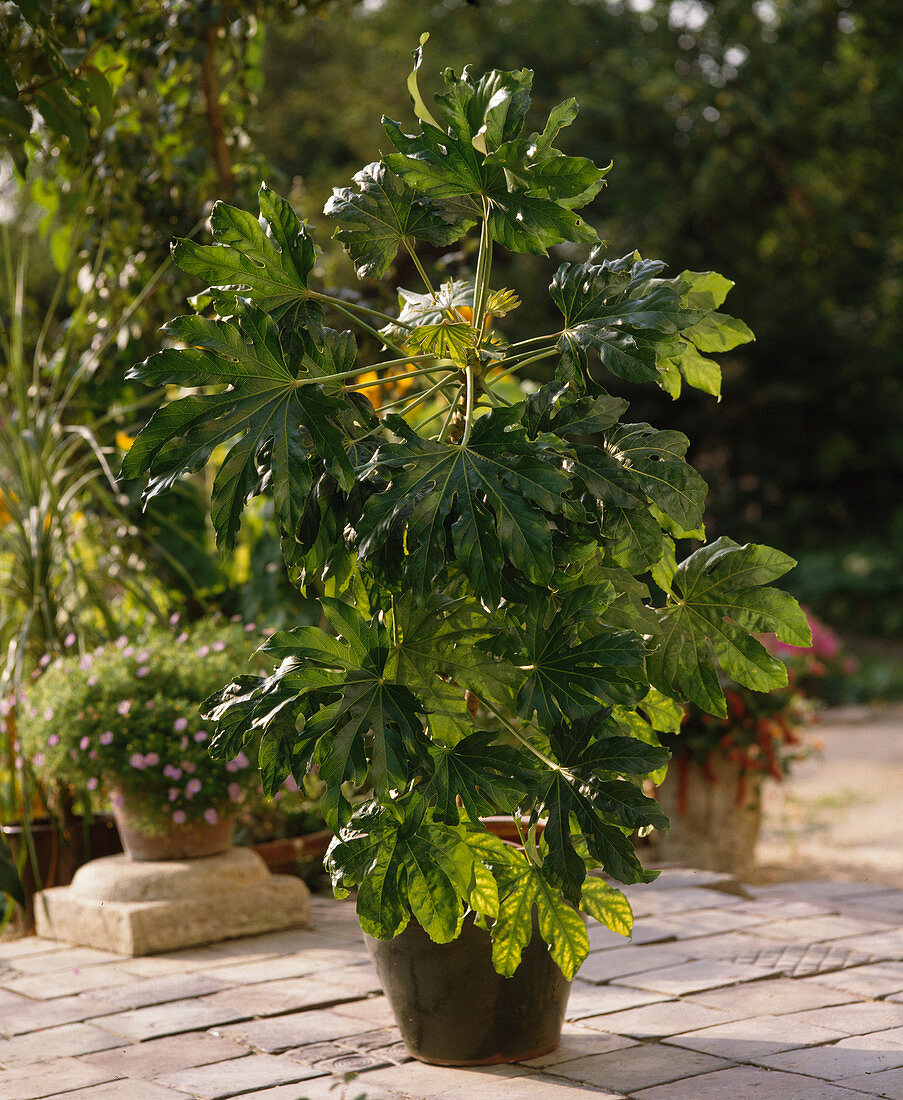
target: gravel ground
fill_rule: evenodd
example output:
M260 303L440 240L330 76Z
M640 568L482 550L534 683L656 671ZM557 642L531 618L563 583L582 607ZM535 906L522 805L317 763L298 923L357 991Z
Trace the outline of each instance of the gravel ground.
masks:
M768 882L807 879L829 879L903 887L903 707L897 706L827 710L814 733L825 744L821 756L797 766L789 782L768 784L765 795L763 832L758 849L759 881Z

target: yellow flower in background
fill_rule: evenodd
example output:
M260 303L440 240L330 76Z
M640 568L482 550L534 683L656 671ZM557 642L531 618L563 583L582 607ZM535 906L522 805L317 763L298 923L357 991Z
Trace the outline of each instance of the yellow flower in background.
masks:
M116 433L115 441L118 448L125 452L129 451L134 441L133 437L121 430Z

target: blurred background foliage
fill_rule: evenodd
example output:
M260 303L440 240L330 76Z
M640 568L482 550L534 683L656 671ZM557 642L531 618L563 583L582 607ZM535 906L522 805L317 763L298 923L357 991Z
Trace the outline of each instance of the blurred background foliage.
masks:
M76 285L52 302L48 287L73 247L91 280L88 347L104 346L78 405L112 464L144 414L134 405L146 397L121 380L126 368L157 345L157 328L198 288L165 262L172 237L203 234L208 205L218 197L252 209L259 179L287 193L320 232L322 277L334 285L356 281L320 212L327 195L388 145L378 119L381 111L407 124L412 120L404 82L418 34L432 32L421 77L428 92L439 88L439 68L530 67L536 72L532 127L557 101L574 95L582 107L565 148L615 166L589 215L615 256L640 244L645 255L667 259L671 271L716 269L736 280L729 311L750 323L758 340L727 358L722 402L691 391L677 401L624 384L636 420L666 421L691 436L692 459L710 483L708 533L774 544L800 558L787 586L841 633L893 639L903 633L903 208L895 192L903 167L903 31L898 0L418 0L59 0L54 5L0 2L0 211L14 251L33 241L26 298L63 332L83 293ZM285 583L265 505L246 526L237 560L223 565L210 549L200 480L165 500L149 521L138 522L137 489L126 484L116 505L130 514L130 552L143 557L178 607L287 619L299 612ZM546 288L560 256L500 259L497 278L521 294L534 331L543 313L555 324ZM400 258L388 286L367 285L365 294L386 300L415 277ZM9 364L4 364L0 396L9 392ZM903 692L892 675L881 691ZM507 330L517 338L517 312Z

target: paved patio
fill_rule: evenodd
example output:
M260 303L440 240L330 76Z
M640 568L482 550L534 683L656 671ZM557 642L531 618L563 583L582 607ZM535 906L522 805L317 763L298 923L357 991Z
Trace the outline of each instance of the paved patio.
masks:
M592 952L575 981L561 1049L534 1062L481 1069L443 1069L408 1060L362 945L351 904L315 898L312 929L243 939L136 960L32 938L0 942L0 1094L3 1100L60 1097L70 1100L176 1100L241 1096L247 1100L427 1100L565 1100L582 1095L639 1100L861 1100L865 1095L903 1099L903 891L869 884L818 882L742 888L725 876L672 869L654 884L629 889L637 919L632 944L597 927L591 931Z

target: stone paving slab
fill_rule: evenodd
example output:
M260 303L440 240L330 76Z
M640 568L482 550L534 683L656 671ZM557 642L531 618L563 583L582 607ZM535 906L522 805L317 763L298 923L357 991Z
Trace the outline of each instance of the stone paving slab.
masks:
M607 1100L850 1100L872 1095L903 1099L903 891L853 883L782 884L771 888L742 888L727 877L668 868L654 884L628 888L638 916L632 940L591 928L591 954L573 986L561 1047L527 1064L457 1069L429 1066L410 1060L362 946L352 903L312 898L312 929L261 935L134 960L31 938L0 941L0 1098L6 1100L226 1100L357 1100L575 1100L592 1095Z

